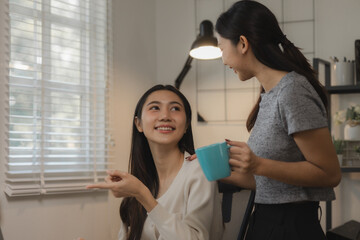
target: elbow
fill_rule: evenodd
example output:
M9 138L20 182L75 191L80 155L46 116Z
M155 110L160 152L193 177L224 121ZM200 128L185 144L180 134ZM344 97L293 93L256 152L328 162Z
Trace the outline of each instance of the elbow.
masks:
M334 174L332 176L329 181L329 183L330 187L334 187L333 188L339 185L341 181L342 176L340 168L339 171L338 171Z

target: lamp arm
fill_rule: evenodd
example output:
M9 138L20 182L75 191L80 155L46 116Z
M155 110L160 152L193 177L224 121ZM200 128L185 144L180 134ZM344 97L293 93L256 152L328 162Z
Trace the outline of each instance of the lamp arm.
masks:
M183 81L184 78L190 69L191 67L191 63L193 59L194 58L189 55L187 59L183 68L178 76L175 81L175 87L178 89L180 89L180 86ZM206 121L198 112L197 114L197 118L199 122L206 122Z
M190 69L191 67L191 63L193 59L190 55L189 55L187 59L183 68L178 76L175 81L175 86L178 90L179 89L181 84L182 84L184 78Z

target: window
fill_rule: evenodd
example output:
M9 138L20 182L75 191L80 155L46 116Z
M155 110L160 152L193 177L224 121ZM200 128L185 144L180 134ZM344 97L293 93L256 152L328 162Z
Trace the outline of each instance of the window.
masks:
M106 175L108 152L108 116L107 112L108 92L108 57L107 52L109 27L108 20L108 12L110 1L90 0L9 0L10 46L7 123L8 135L8 149L5 192L10 196L32 195L86 191L84 186L97 181Z

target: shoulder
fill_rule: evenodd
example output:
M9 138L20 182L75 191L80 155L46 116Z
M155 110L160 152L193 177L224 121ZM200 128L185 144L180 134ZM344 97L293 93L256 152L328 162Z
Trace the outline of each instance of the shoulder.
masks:
M295 72L291 72L284 76L284 82L283 80L281 84L282 84L281 89L279 92L279 97L291 97L293 98L307 93L309 94L313 94L315 90L314 89L308 80L303 76Z
M185 159L184 161L183 168L183 174L186 179L186 180L190 185L197 184L195 185L200 184L204 187L213 185L214 183L207 180L202 170L199 162L198 159L195 159L191 161L189 161Z
M197 177L206 176L203 173L199 162L198 159L195 159L191 161L189 161L185 159L184 162L184 169L187 175L189 175Z
M282 81L282 85L278 93L277 99L280 105L303 105L307 103L312 105L313 104L317 105L321 108L323 108L323 104L320 97L314 88L308 80L303 76L295 72L290 72L284 77L284 81Z

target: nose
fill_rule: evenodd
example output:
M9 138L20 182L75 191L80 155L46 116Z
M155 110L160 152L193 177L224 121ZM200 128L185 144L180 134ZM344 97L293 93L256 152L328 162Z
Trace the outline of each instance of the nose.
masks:
M160 121L171 121L170 112L168 109L162 109L161 112L160 117Z

